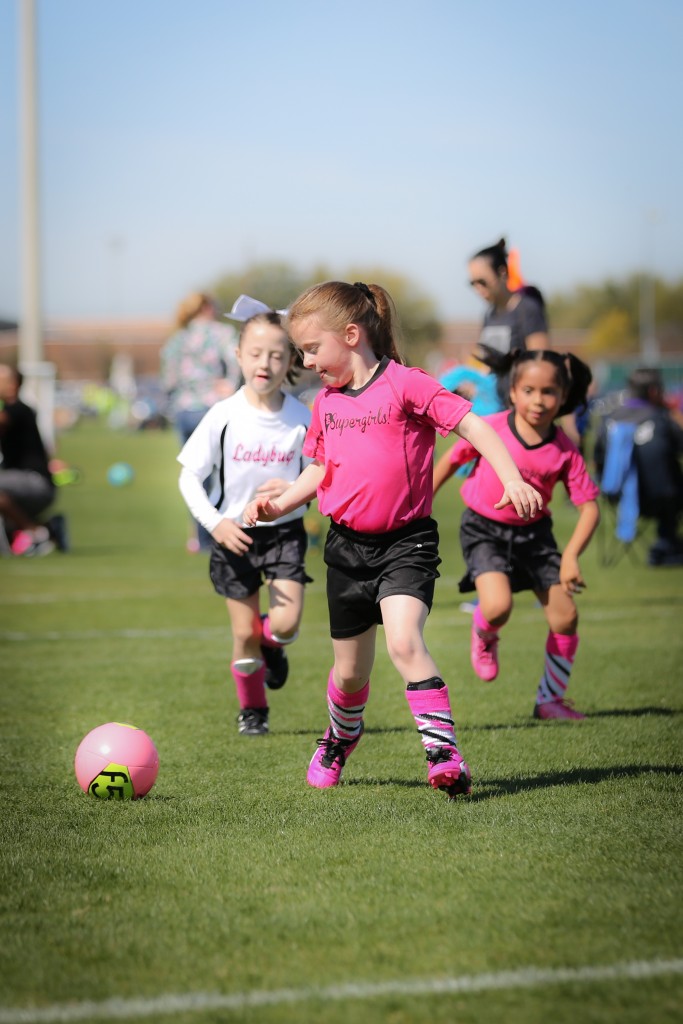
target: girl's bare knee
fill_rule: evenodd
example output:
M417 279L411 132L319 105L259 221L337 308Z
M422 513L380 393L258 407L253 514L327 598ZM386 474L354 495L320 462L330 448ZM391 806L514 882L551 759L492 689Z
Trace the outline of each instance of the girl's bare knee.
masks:
M556 614L548 616L548 624L551 631L563 635L572 635L576 633L578 628L578 614L576 611L572 614Z
M337 664L334 671L336 685L344 692L349 693L353 693L363 688L367 680L367 676L361 679L361 673L351 667L346 668Z
M491 625L498 627L505 625L509 619L512 611L512 602L501 601L493 602L484 602L482 601L480 605L482 614Z

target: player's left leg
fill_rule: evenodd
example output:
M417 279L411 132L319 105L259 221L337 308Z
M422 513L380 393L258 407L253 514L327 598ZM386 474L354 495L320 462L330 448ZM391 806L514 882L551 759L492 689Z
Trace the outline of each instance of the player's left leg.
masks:
M265 664L261 653L260 640L261 628L259 612L259 592L242 599L225 598L230 618L233 639L231 669L235 684L240 711L237 718L238 730L241 735L257 736L268 734L268 704L265 687Z
M469 768L458 750L448 689L424 641L423 633L429 609L423 601L412 595L399 594L387 596L380 601L389 656L406 685L406 697L425 751L429 766L428 781L434 788L446 791L450 797L470 792L471 778Z
M578 622L578 612L573 598L564 591L559 583L552 586L546 591L537 591L537 596L543 608L549 627L545 650L544 670L539 682L533 714L535 718L544 720L551 719L578 720L585 718L583 714L574 709L572 701L567 698L566 694L579 640L577 632Z

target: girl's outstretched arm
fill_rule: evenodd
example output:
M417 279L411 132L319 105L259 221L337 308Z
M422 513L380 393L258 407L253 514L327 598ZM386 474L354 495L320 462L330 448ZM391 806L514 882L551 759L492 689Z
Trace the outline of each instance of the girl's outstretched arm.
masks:
M313 462L308 465L294 482L275 500L271 500L267 494L256 497L246 505L243 515L243 520L246 526L254 526L259 521L272 521L311 501L316 495L318 487L324 477L325 469L323 464Z
M518 515L525 520L532 518L543 508L543 498L531 485L524 481L508 450L499 436L488 423L475 414L468 412L456 427L456 433L472 444L489 463L500 480L504 489L502 498L493 507L499 510L512 502Z
M560 582L565 593L572 595L581 591L586 585L579 566L579 557L586 548L598 525L600 517L599 507L596 500L590 500L583 503L578 507L579 517L574 530L563 552L560 569Z

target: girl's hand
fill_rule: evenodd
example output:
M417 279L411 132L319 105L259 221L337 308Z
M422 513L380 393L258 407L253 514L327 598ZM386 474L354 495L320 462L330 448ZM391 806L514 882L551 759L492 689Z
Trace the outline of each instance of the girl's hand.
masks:
M283 514L279 506L266 495L255 497L250 501L245 508L243 514L243 520L246 526L250 527L256 525L258 521L267 522L273 521Z
M578 561L576 557L569 553L565 552L562 557L560 569L560 583L564 592L568 595L573 596L581 593L586 586L585 582L582 576Z
M284 491L291 485L291 482L280 478L271 478L257 488L255 495L259 496L263 495L271 499L275 499L281 496Z
M251 538L247 535L237 522L229 519L222 519L211 534L218 543L232 552L238 555L242 555L246 553L253 542Z
M493 507L499 510L512 503L520 518L526 521L534 517L543 507L543 500L540 494L530 484L520 479L511 481L505 484L503 496Z

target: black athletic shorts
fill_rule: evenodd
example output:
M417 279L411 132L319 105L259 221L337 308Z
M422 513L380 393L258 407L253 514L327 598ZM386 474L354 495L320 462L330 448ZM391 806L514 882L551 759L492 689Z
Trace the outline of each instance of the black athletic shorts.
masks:
M327 535L324 556L327 567L327 590L331 636L337 640L353 637L382 622L380 602L383 598L397 594L415 596L431 609L439 565L437 524L432 518L421 518L389 533L377 534L362 533L331 521Z
M509 576L512 592L531 590L535 592L546 591L561 580L559 575L561 556L552 531L552 520L547 516L518 526L504 524L482 516L470 509L465 509L461 520L460 539L463 554L468 571L459 584L459 591L465 593L475 590L474 580L484 572L500 572Z
M216 592L221 596L236 599L244 599L257 592L264 580L292 580L304 584L312 581L304 570L304 560L307 547L307 536L301 518L279 525L246 528L244 532L253 539L253 543L245 555L238 555L213 541L209 565L209 573Z

